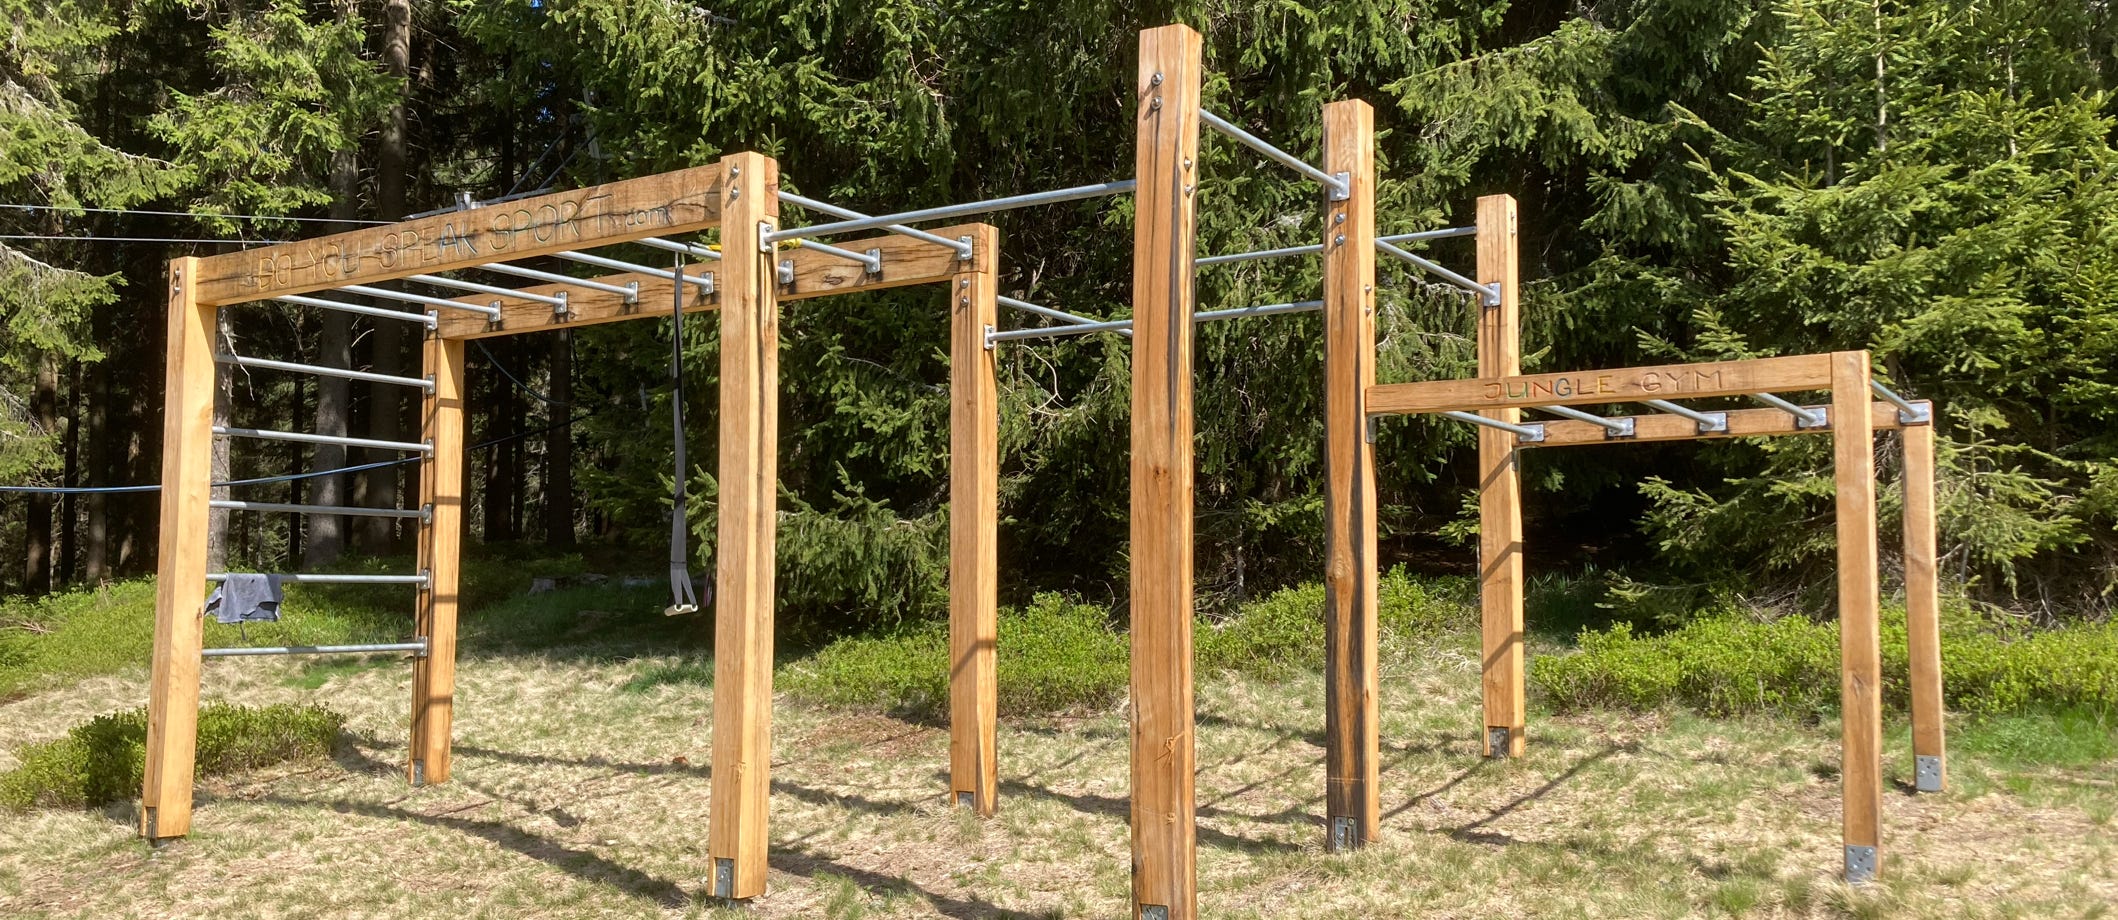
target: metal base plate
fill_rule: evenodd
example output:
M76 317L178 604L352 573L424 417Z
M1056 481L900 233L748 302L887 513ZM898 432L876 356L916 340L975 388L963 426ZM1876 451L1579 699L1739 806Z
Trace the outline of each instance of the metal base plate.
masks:
M1169 920L1169 908L1164 905L1138 905L1138 920Z
M1354 817L1334 816L1331 823L1330 848L1333 852L1344 852L1352 850L1359 846L1358 822Z
M714 876L713 891L715 897L725 900L734 900L733 889L734 866L732 859L716 858L714 862Z
M1916 763L1916 790L1920 792L1940 792L1944 790L1943 761L1939 755L1917 755L1915 759Z
M1510 738L1510 729L1505 727L1488 727L1487 751L1486 756L1493 759L1505 759L1510 756L1511 749Z
M956 804L961 807L969 809L975 809L975 796L973 792L965 791L960 791L956 793Z
M1849 846L1845 846L1845 879L1847 883L1856 885L1868 883L1875 879L1878 862L1877 848L1872 846Z

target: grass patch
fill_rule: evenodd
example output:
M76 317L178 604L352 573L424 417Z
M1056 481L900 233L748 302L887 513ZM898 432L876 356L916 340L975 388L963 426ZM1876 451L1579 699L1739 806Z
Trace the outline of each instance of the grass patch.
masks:
M137 796L143 780L147 715L145 707L98 717L70 729L64 737L23 747L17 754L21 765L0 776L0 809L21 810L37 807L95 807ZM197 729L197 773L202 777L230 774L286 762L321 759L329 754L345 722L342 715L320 707L278 704L258 708L210 702L200 708Z
M1952 753L1977 757L2003 767L2029 766L2086 767L2118 759L2118 713L2075 708L2035 710L2014 713L1972 716L1950 727L1949 743Z

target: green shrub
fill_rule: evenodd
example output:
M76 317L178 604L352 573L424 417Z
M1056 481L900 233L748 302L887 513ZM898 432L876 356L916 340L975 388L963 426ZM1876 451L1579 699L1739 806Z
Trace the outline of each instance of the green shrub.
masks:
M1762 711L1811 715L1835 711L1840 697L1840 655L1837 624L1787 617L1767 621L1724 609L1658 635L1637 635L1628 623L1581 633L1577 653L1539 658L1531 667L1532 682L1557 709L1599 706L1650 708L1675 702L1715 715ZM2007 713L2049 708L2118 712L2118 624L2067 627L2015 637L1954 624L1942 636L1944 694L1950 709L1976 713ZM1902 609L1887 610L1882 627L1883 691L1887 704L1903 709L1909 698L1906 634Z
M143 782L147 714L144 708L100 716L73 728L62 738L25 746L18 754L21 765L0 776L0 808L19 810L35 807L96 807L136 796ZM196 771L200 777L224 775L290 761L321 759L329 754L345 722L342 715L319 707L278 704L256 708L221 703L202 705L198 717Z
M1324 609L1327 595L1322 584L1313 583L1281 590L1242 606L1236 616L1218 622L1200 621L1194 629L1195 667L1198 673L1237 672L1277 679L1287 677L1299 670L1320 668L1324 657Z

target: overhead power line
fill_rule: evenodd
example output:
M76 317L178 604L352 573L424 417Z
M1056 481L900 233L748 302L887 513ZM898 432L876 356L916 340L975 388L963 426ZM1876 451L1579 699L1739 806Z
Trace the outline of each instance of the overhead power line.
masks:
M0 203L0 208L16 210L78 212L109 214L199 218L238 219L362 225L383 225L390 222L375 220L349 219L202 212L84 207L65 207L50 205Z

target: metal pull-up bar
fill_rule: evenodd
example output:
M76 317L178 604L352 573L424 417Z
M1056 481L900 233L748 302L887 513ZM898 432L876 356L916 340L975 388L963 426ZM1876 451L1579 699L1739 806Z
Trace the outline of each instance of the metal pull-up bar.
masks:
M781 191L777 193L779 200L813 211L841 218L859 220L869 219L871 215L812 199L791 192ZM973 254L973 245L963 240L954 240L903 225L890 225L881 229L949 248L957 252L960 259L970 259Z
M231 500L211 500L208 506L215 509L273 513L320 514L365 517L374 517L418 519L424 522L430 517L431 509L426 507L414 509L332 505L319 505Z
M236 427L213 426L212 433L217 436L342 446L349 447L429 453L433 450L429 442L404 442L319 434Z
M1202 123L1266 156L1324 185L1330 190L1332 201L1345 201L1352 195L1350 177L1344 173L1336 174L1328 173L1250 133L1208 110L1200 109L1199 114Z
M434 384L430 378L415 378L360 371L351 369L295 363L225 354L215 354L215 362L223 364L252 368L275 370L362 381L415 387L427 392L433 392Z
M1525 442L1542 442L1545 438L1545 427L1540 423L1532 423L1516 424L1488 418L1474 413L1456 410L1450 410L1437 413L1446 417L1512 433Z
M237 657L320 654L345 654L410 652L424 658L429 652L428 643L423 640L409 643L381 643L325 646L245 647L209 648L201 650L202 657Z
M1702 412L1667 400L1651 399L1643 400L1644 404L1666 413L1689 419L1696 424L1698 433L1703 434L1726 432L1728 428L1727 414L1723 412Z
M638 290L636 285L621 286L549 272L530 269L504 263L492 263L476 266L481 270L513 275L553 284L570 285L622 297L629 303L637 299Z
M283 583L306 584L411 584L423 587L429 584L430 578L425 574L406 575L384 574L338 573L289 573L273 576ZM224 582L233 573L215 572L207 574L206 580L210 582Z
M497 307L395 291L364 285L348 285L338 289L349 293L445 309L457 309L481 314L496 320L501 312Z
M281 302L378 318L420 323L430 330L437 326L437 318L429 313L419 313L361 305L299 295L281 295L271 299Z
M1869 386L1872 391L1895 405L1898 409L1899 421L1904 424L1913 424L1928 423L1932 421L1930 408L1909 401L1883 384L1870 378Z
M1233 263L1296 255L1321 253L1324 247L1321 243L1308 245L1201 257L1194 259L1195 266L1204 266Z
M1001 305L1058 320L1065 323L1082 326L1099 324L1103 321L1035 304L1015 298L999 295L995 300ZM1129 327L1120 331L1122 335L1131 336Z
M555 307L565 307L566 299L562 296L544 295L502 287L424 274L409 276L404 280L484 294L507 297L514 297L548 304Z
M1751 395L1756 400L1787 412L1796 417L1798 428L1825 428L1829 423L1828 413L1823 410L1812 410L1802 407L1774 394L1760 393Z
M998 342L1060 337L1101 332L1115 332L1129 336L1133 326L1132 319L1104 322L1089 322L1072 325L988 332L986 339L988 349ZM1264 305L1194 313L1191 318L1194 323L1245 317L1316 311L1324 307L1323 301L1317 300Z
M805 239L873 229L888 229L894 225L960 217L977 214L1129 193L1137 187L1135 179L1109 182L891 214L781 230L767 235L766 242L776 243L784 240Z
M1633 418L1629 417L1608 418L1566 406L1553 405L1537 407L1542 411L1603 427L1606 431L1606 436L1612 438L1628 438L1635 434L1635 423Z
M678 277L676 272L668 269L655 268L581 252L566 251L553 254L558 258L576 262L656 277L674 281ZM714 277L710 272L696 275L688 274L682 276L684 281L699 286L707 293L712 293L714 288Z
M718 260L722 257L718 251L702 245L668 240L656 237L645 237L632 241L639 244L663 250L684 253L695 257Z
M1396 257L1474 293L1480 294L1485 306L1497 306L1500 302L1500 289L1498 284L1488 285L1481 284L1432 261L1403 249L1378 237L1375 244L1379 250Z

